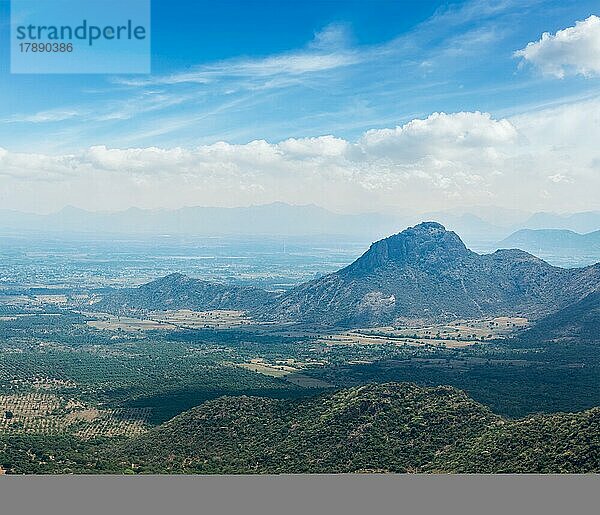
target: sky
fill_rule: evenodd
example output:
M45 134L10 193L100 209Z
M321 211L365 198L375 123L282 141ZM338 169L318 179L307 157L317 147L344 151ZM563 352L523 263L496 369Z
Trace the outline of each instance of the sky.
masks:
M69 205L94 210L119 210L131 207L172 209L187 206L240 206L280 201L296 204L316 204L341 213L428 211L487 205L532 211L570 212L600 209L600 6L597 1L511 0L426 1L346 0L291 2L268 0L210 1L154 0L152 4L152 73L148 75L17 75L9 73L9 1L0 0L0 208L47 213Z

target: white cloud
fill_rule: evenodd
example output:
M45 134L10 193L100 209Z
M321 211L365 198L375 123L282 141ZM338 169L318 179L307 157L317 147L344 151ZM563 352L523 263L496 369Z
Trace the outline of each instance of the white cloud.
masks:
M469 148L475 148L480 149L508 143L514 140L517 132L507 119L497 121L493 119L489 113L475 112L461 112L452 114L440 113L434 113L425 119L415 119L400 127L393 129L380 129L367 131L361 140L361 145L370 152L383 148L387 152L404 153L409 152L413 155L430 155L438 152L441 147L462 152Z
M51 110L47 110L29 114L16 114L0 120L3 123L20 123L24 122L29 123L43 123L64 121L82 116L84 113L77 109L55 109Z
M147 79L116 79L117 83L130 86L193 84L209 84L228 79L246 79L254 81L272 79L283 77L294 77L332 70L356 64L365 58L357 51L347 47L349 37L346 27L339 25L332 25L315 34L314 38L304 49L258 58L236 58L199 66L187 71L161 76L157 76Z
M494 119L490 114L478 112L436 113L394 128L369 130L354 142L328 135L310 138L291 138L278 143L257 140L244 144L217 143L190 148L112 148L96 146L68 155L19 154L0 149L0 173L12 197L0 200L14 208L28 209L34 197L49 199L45 209L56 209L68 204L97 209L122 209L130 206L175 208L185 205L244 205L276 201L295 203L314 203L347 212L389 209L438 210L442 208L490 203L513 208L569 210L599 207L596 192L600 190L600 176L593 164L597 158L597 135L600 131L600 100L545 110L507 119Z
M568 75L578 74L588 77L600 75L600 20L598 16L593 15L583 21L577 21L575 25L556 32L556 34L544 33L539 41L528 43L526 47L515 52L515 56L521 58L539 68L544 74L562 78Z
M14 153L0 147L0 177L9 178L26 181L64 181L69 177L85 171L83 164L80 159L72 155L50 156L42 154L26 153Z

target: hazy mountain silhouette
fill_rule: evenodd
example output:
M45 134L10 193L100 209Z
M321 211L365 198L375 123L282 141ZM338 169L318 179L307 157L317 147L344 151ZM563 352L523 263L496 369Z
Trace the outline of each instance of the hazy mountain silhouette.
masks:
M398 222L399 218L375 213L348 215L335 213L314 205L304 205L298 206L277 202L270 204L233 208L211 207L189 207L173 210L160 209L154 210L134 208L116 212L92 212L72 207L67 207L54 214L40 215L5 210L0 212L0 230L83 233L140 234L238 235L307 235L326 234L379 236L388 233Z
M600 211L590 211L585 212L566 214L561 214L541 212L533 214L529 219L522 224L522 228L539 229L566 229L581 233L587 233L600 230Z
M600 230L585 234L580 234L571 230L561 229L522 229L512 234L498 244L500 247L509 248L518 248L530 252L574 252L578 253L587 252L600 252Z

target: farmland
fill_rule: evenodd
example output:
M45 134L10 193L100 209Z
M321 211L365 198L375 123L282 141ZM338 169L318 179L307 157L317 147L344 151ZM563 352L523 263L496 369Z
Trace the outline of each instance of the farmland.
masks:
M442 324L380 327L339 332L323 332L315 328L257 324L243 312L226 310L202 312L183 310L154 312L140 316L120 316L79 310L79 301L57 307L54 302L36 302L34 306L24 305L20 297L4 303L0 323L0 395L10 396L47 394L82 404L81 410L97 410L100 416L86 423L98 434L126 434L134 424L139 430L213 397L243 393L282 397L314 395L322 390L370 381L403 380L426 384L452 384L465 389L478 399L489 403L501 413L515 414L569 407L567 384L582 407L594 405L598 390L593 359L582 368L580 361L560 354L561 349L514 348L505 343L528 327L527 319L504 317L446 322ZM54 416L43 428L70 430L64 414ZM100 421L121 419L124 428L113 431ZM25 422L29 430L42 425L32 413ZM131 416L120 410L134 409L148 410Z
M0 395L0 431L10 434L32 434L53 435L69 433L84 439L88 439L100 436L108 437L121 436L131 436L140 434L148 428L146 422L150 414L150 409L102 409L94 408L76 400L54 394L36 393L5 395Z
M92 309L97 300L112 292L114 278L108 270L100 288L92 280L76 287L68 281L58 281L49 268L28 283L0 284L0 442L16 442L15 456L31 467L29 450L40 459L32 470L69 471L81 453L107 441L121 442L140 437L179 414L224 396L296 401L370 383L409 382L425 386L450 385L460 389L501 416L518 417L540 412L577 411L600 405L600 363L592 344L578 344L576 352L566 344L542 345L539 338L524 337L535 322L519 315L405 322L348 329L276 322L257 318L245 311L230 309L150 309L108 313ZM277 279L278 287L298 280L291 277ZM263 266L255 275L265 278L269 267ZM49 459L62 452L64 461Z

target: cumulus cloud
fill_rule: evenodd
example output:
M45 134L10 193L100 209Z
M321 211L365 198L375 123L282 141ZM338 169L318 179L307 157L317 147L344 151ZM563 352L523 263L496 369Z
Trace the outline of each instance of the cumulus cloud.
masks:
M515 57L519 57L540 69L544 74L562 78L568 75L582 75L588 77L600 75L600 20L598 16L593 15L585 20L576 22L575 26L570 27L557 31L556 34L544 33L539 41L528 43L526 47L515 52Z
M576 197L578 204L597 202L593 193L600 186L596 171L592 169L595 145L591 134L597 134L600 121L600 101L583 105L544 111L510 119L494 119L490 114L478 112L438 113L392 128L369 130L354 142L330 135L310 138L292 138L276 143L258 140L243 144L217 143L190 148L112 148L96 146L68 155L19 154L0 149L0 173L11 181L12 207L25 209L32 192L31 181L36 180L35 191L54 201L53 209L69 204L96 209L122 209L130 206L175 208L185 205L244 205L276 201L319 204L339 211L354 212L389 209L433 210L445 207L491 202L508 207L544 208ZM567 124L568 139L563 132L561 120ZM564 188L570 188L570 196L564 197Z
M62 181L74 175L85 171L86 166L78 157L71 155L51 156L43 154L27 153L14 153L0 147L0 177L6 177L16 179L31 181Z
M494 120L489 113L477 112L461 112L452 114L440 113L434 113L425 119L416 119L394 129L368 130L358 143L366 152L373 153L382 152L387 155L391 153L405 155L410 159L416 156L424 157L445 152L458 152L462 154L470 148L483 149L505 144L514 140L517 132L508 120Z

